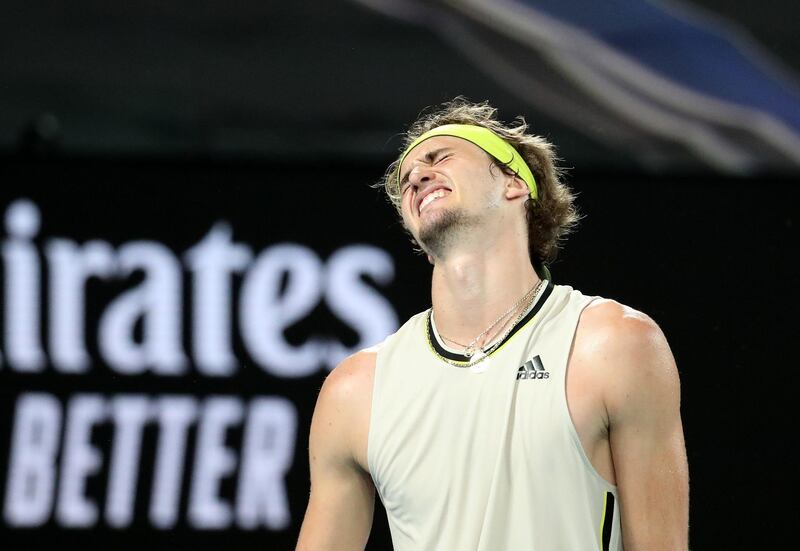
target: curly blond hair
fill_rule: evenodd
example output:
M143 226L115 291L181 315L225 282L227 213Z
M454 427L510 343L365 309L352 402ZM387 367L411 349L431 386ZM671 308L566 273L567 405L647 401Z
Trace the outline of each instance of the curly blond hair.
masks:
M527 163L535 178L538 190L537 201L528 200L525 204L528 228L528 249L533 266L554 261L566 237L575 227L580 217L575 204L575 196L569 187L561 179L563 172L558 166L554 146L543 137L527 133L528 125L523 117L519 117L509 126L497 120L497 109L485 102L473 103L462 97L457 97L428 113L424 113L413 123L405 134L401 152L397 159L389 166L381 182L388 198L400 213L401 207L401 194L398 179L400 155L417 137L434 128L447 124L466 124L486 127L514 146ZM499 168L508 171L507 167L494 160Z

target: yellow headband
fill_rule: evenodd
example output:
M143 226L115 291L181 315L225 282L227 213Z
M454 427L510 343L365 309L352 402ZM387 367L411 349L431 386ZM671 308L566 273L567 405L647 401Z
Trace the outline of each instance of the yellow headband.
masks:
M514 147L490 130L481 126L458 124L449 124L437 127L423 134L411 143L402 155L398 164L398 185L400 181L400 168L407 155L417 146L427 139L438 136L446 136L457 137L468 141L479 147L499 162L510 169L526 183L530 190L530 195L533 200L539 198L535 179L528 165Z

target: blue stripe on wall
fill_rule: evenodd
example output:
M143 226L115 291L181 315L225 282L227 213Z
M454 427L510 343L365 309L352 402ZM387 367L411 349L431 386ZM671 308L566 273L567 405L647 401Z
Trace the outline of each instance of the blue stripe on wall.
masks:
M800 92L791 84L770 73L737 45L732 34L711 23L684 17L661 3L636 0L604 0L597 2L587 2L583 0L519 0L520 3L583 30L656 73L697 92L771 114L800 132Z

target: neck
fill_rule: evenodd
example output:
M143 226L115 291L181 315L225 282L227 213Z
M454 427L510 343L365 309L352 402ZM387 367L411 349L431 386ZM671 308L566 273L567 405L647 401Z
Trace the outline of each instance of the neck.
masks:
M540 281L528 258L528 252L522 247L492 247L469 251L452 251L445 259L435 259L432 282L432 301L437 327L442 334L459 342L469 342L517 302Z

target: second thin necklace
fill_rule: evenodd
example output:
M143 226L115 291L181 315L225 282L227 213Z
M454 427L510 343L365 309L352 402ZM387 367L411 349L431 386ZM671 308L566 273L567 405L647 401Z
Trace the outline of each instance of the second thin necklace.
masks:
M465 345L451 339L439 333L442 338L450 342L464 347L463 355L470 359L476 353L478 348L480 348L481 352L485 354L486 350L482 347L477 347L477 343L498 324L509 316L518 308L527 301L526 307L530 305L531 299L537 295L545 280L538 280L540 281L536 284L527 292L510 308L495 320L469 343Z

